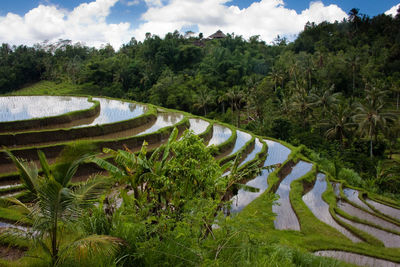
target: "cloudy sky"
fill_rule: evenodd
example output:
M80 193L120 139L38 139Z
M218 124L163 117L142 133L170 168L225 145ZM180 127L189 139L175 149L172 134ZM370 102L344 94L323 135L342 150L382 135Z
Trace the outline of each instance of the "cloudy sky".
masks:
M167 33L178 29L183 33L190 30L196 33L202 32L206 37L219 29L225 32L234 33L247 38L254 35L260 35L260 39L270 42L278 35L287 37L291 39L302 30L307 21L319 22L341 20L346 17L351 8L359 8L360 13L372 16L383 13L395 15L400 0L321 0L317 1L303 0L153 0L22 0L5 1L1 0L0 5L0 42L18 45L23 44L31 45L46 40L70 39L74 42L82 42L87 45L99 47L109 42L116 49L134 37L138 40L143 40L147 31L162 37Z

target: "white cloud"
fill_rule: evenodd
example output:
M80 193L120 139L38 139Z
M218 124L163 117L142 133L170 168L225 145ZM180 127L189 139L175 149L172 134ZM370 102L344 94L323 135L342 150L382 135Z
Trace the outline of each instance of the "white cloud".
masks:
M5 16L0 16L0 42L6 42L12 44L25 44L30 45L47 40L54 41L60 39L69 39L75 42L82 42L90 46L98 47L109 42L116 49L127 42L134 36L139 40L143 40L147 31L163 37L166 33L189 27L198 28L206 37L219 29L227 33L234 33L247 38L254 35L260 35L261 39L270 42L278 35L283 36L294 36L302 30L307 21L316 22L341 20L347 16L345 12L336 5L325 6L321 1L311 2L308 8L299 13L294 10L286 8L283 0L262 0L252 3L249 7L241 9L235 5L229 4L230 0L143 0L148 8L141 18L142 22L136 29L132 29L130 23L126 22L115 24L107 23L106 18L110 16L111 8L119 1L128 6L138 4L138 0L92 0L92 2L81 4L72 10L66 10L53 5L40 5L22 16L10 13Z
M390 9L385 12L386 15L392 15L394 18L397 14L397 10L399 9L400 5L400 4L398 4L394 6Z
M89 3L84 3L78 6L71 11L65 10L52 5L41 5L31 10L23 16L9 13L5 16L0 16L0 42L4 42L17 45L22 44L30 45L47 40L54 41L60 39L69 39L75 42L82 42L90 46L94 46L98 47L104 44L109 43L116 48L129 41L133 33L129 23L110 24L106 22L107 15L109 17L111 7L115 5L118 0L97 0Z
M140 4L140 1L138 0L134 0L130 1L125 1L125 4L128 6L134 6Z
M241 35L247 38L253 35L260 35L260 38L268 42L273 40L278 34L282 36L293 36L301 31L307 21L319 23L323 21L333 22L336 20L340 21L348 15L336 5L325 6L321 1L311 2L308 9L303 10L299 15L295 10L285 8L283 0L263 0L253 3L247 8L240 9L239 7L232 5L228 5L230 0L170 0L168 4L150 7L142 16L143 22L135 32L135 37L140 40L144 38L146 31L162 36L166 33L179 29L187 25L198 25L199 31L204 33L204 36L208 36L218 29L230 33L234 32L237 35Z

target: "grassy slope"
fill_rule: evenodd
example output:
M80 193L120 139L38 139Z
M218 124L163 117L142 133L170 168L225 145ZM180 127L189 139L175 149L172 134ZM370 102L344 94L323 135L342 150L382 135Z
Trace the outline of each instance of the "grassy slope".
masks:
M342 250L365 254L400 262L400 249L392 249L381 247L373 246L366 243L361 244L353 243L333 228L323 223L317 219L301 200L303 192L303 184L300 180L292 183L292 190L290 194L293 207L301 223L301 231L287 231L275 230L274 226L271 222L272 211L271 200L273 196L268 190L263 194L252 202L242 211L235 218L246 224L251 232L258 234L255 238L268 243L275 243L304 252L310 252L323 249ZM59 84L47 81L43 81L12 93L12 95L41 95L45 94L52 95L91 94L96 95L96 92L83 92L80 88L73 85L63 83ZM329 184L325 199L333 206L336 201L331 187ZM315 177L316 170L314 168L311 172L300 179L310 183ZM269 180L270 184L276 183L278 179L276 175L279 170L278 168L270 175ZM290 159L296 161L302 157L299 153L300 147L291 154Z

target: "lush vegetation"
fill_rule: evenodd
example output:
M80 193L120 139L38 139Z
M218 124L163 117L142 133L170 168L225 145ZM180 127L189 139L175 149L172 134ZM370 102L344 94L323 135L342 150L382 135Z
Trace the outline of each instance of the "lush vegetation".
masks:
M0 92L9 93L23 85L42 80L53 81L51 88L40 90L45 94L62 94L77 93L123 97L216 118L249 129L256 133L281 139L296 144L303 144L343 167L352 168L363 177L357 185L371 187L378 192L399 193L399 187L385 181L399 182L396 164L398 147L399 125L396 121L399 107L400 81L400 48L399 44L400 28L400 16L393 17L382 14L372 18L358 14L358 9L352 9L346 21L331 23L324 22L320 24L308 23L295 41L290 43L280 37L270 46L255 36L246 41L240 36L228 34L227 38L216 40L206 40L195 37L186 38L177 32L167 34L164 39L148 33L144 42L137 42L134 38L117 52L109 45L99 49L91 48L64 40L54 44L43 43L32 47L11 47L5 44L1 47ZM24 89L27 94L32 90Z
M293 152L290 162L306 156L334 178L344 180L351 185L361 187L399 199L400 187L399 153L400 35L400 14L395 17L381 15L371 18L360 15L355 8L346 20L334 23L308 24L293 43L279 37L271 46L254 36L247 41L233 34L218 40L205 40L198 37L185 37L176 32L167 34L163 39L150 33L142 43L133 39L117 51L108 45L98 50L64 40L54 44L40 44L33 47L11 47L4 43L0 50L0 93L19 94L88 94L127 98L202 115L242 127L262 136L272 136L301 147ZM297 215L308 223L300 233L276 231L272 227L273 216L270 211L273 200L269 194L263 194L238 215L225 217L222 210L228 204L226 195L242 186L236 183L246 178L243 170L237 169L237 161L221 166L214 160L212 148L207 148L197 136L187 133L179 141L175 130L166 144L149 153L145 144L137 155L128 150L103 150L113 158L113 163L92 155L69 155L54 167L49 166L43 154L38 154L44 173L40 175L35 168L10 155L18 166L32 207L12 198L4 206L17 205L21 221L32 227L30 235L11 232L21 242L28 242L31 255L39 255L38 259L22 260L21 264L90 265L101 263L106 266L157 265L190 265L335 266L337 262L312 256L303 251L333 246L398 260L395 250L388 251L365 244L357 245L343 240L336 231L315 219L301 201L303 181L310 182L316 171L294 184L291 196ZM91 180L77 187L70 182L77 166L85 160L96 164L111 173L109 178ZM278 183L278 168L270 177L269 182ZM327 197L332 207L335 199L330 190ZM258 172L257 162L245 171ZM227 167L232 169L228 176L220 176ZM20 92L14 90L27 86Z

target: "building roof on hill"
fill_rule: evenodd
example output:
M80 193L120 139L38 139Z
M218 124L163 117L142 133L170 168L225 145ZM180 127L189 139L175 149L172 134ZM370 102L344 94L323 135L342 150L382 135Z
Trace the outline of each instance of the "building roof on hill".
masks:
M208 37L208 39L213 39L226 38L226 35L220 30L218 30L218 31Z

